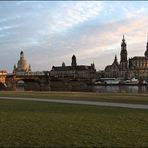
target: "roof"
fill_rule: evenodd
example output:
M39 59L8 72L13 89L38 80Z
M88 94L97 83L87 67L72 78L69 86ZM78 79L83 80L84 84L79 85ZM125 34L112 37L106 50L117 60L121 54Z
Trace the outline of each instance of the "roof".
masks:
M80 65L78 66L56 66L58 67L53 66L52 69L53 70L57 71L61 71L74 70L87 70L94 69L95 70L92 66Z
M145 56L136 56L130 59L131 60L148 60Z
M115 58L112 64L113 65L108 65L105 67L105 71L110 71L113 67L113 69L117 68L118 70L120 68L117 60L117 59L116 55Z
M105 68L105 71L107 71L111 69L111 65L107 65Z

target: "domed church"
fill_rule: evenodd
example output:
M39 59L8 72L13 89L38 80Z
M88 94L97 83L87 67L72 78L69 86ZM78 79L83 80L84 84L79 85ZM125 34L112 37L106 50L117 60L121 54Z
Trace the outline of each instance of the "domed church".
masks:
M31 72L31 68L30 63L28 66L27 62L24 57L24 53L22 50L20 53L20 58L17 63L17 67L14 63L14 66L13 73L19 73L17 72L21 73L19 72L23 73L27 73Z

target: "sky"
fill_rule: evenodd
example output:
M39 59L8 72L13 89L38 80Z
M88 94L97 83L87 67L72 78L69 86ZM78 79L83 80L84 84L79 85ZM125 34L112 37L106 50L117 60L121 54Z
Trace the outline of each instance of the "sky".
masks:
M17 64L21 50L23 50L27 63L31 65L32 71L51 70L52 66L60 66L65 61L66 66L71 65L71 58L74 53L77 58L77 65L89 65L93 62L97 70L103 70L106 65L111 65L116 54L119 62L120 60L120 56L121 44L123 33L127 44L128 58L136 56L143 56L146 49L146 45L148 32L148 2L146 1L11 1L0 1L0 69L7 70L8 72L12 72L14 64Z

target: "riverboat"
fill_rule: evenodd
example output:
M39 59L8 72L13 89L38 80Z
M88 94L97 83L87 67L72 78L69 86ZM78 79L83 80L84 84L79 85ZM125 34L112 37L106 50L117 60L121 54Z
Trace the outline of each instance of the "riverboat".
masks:
M134 85L132 86L137 85L148 85L148 81L142 80L144 81L139 81L138 79L134 78L126 80L125 80L118 78L99 78L101 79L97 81L93 84L96 85L132 85L130 86Z
M125 80L124 83L126 85L139 85L139 80L135 78L133 78L129 80Z
M119 85L120 81L119 79L115 78L101 78L100 80L95 82L95 85Z

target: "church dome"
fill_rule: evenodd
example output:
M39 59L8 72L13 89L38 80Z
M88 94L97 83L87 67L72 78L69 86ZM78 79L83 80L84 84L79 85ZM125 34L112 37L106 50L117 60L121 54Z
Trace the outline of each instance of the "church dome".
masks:
M21 70L26 71L28 67L27 64L26 60L21 58L18 62L17 64L18 70Z
M27 61L25 60L23 51L21 51L20 54L20 58L17 63L17 68L15 65L14 70L14 71L21 72L27 72L31 71L31 66L28 66Z

